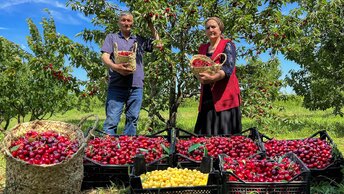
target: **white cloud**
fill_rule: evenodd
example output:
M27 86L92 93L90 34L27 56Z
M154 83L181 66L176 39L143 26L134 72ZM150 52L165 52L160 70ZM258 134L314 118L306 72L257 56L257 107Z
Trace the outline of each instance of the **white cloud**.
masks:
M55 7L65 9L69 9L65 6L66 5L59 2L60 1L44 0L2 0L0 4L0 9L10 9L11 7L27 3L40 3L49 5Z
M81 13L77 13L77 15L80 19L85 21L89 23L91 23L91 19L85 16Z
M63 13L56 11L50 10L50 12L52 15L55 21L59 21L61 23L72 25L81 25L82 23L79 19L75 18L75 17L68 14Z
M23 44L20 45L20 46L23 50L27 50L27 47Z
M62 1L48 0L0 0L0 10L13 11L16 7L16 6L24 4L34 4L33 7L36 4L42 4L43 6L47 6L47 7L49 11L52 15L55 21L57 21L64 24L75 25L82 25L83 23L84 22L91 23L91 22L90 18L84 16L83 14L79 13L76 14L71 12L73 11L63 3L60 2ZM0 28L0 30L5 30L1 28ZM64 11L63 10L68 10L66 11L68 12ZM60 11L55 11L58 10Z

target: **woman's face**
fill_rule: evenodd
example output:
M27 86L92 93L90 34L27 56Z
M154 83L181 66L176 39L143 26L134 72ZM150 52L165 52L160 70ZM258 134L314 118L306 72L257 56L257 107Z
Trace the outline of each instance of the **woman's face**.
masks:
M206 36L210 39L216 39L220 37L222 32L220 30L218 23L214 20L211 20L207 21L205 26L206 28Z

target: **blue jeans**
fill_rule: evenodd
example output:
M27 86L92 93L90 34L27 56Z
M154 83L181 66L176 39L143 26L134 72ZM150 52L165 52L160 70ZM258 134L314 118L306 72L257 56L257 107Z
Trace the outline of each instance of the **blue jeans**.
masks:
M114 135L117 133L117 129L124 106L125 104L125 114L126 118L125 123L124 135L136 135L137 121L138 121L140 109L142 104L143 92L143 88L131 87L132 88L118 87L109 87L108 92L106 104L106 119L104 123L103 128L106 133L110 135Z

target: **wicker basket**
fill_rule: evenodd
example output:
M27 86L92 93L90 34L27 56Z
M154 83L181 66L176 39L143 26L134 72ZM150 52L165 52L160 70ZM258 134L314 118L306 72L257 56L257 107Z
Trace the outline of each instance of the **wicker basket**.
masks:
M91 115L96 117L96 122L91 130L91 134L98 122L98 117L92 114L82 120L78 126L62 122L56 121L40 120L29 122L19 124L10 130L6 135L3 142L6 161L6 187L4 191L6 193L26 194L49 193L80 193L83 176L83 162L84 150L87 140L90 136L90 133L85 139L80 127ZM69 158L60 163L43 165L30 164L22 160L13 157L9 148L11 146L11 142L22 136L30 130L34 130L38 132L50 131L52 130L69 137L72 140L77 140L79 143L79 149Z
M130 68L134 71L136 70L136 57L137 43L134 43L133 51L119 51L117 43L115 43L114 46L114 53L115 63L117 64L124 63L128 63ZM121 55L121 52L125 52L130 54L127 55Z
M198 54L193 56L192 57L190 60L190 67L193 74L197 77L199 77L199 73L204 73L206 72L212 75L214 74L221 69L222 66L225 62L227 58L227 56L225 53L221 53L215 57L214 60L213 60L205 55ZM224 58L223 62L219 64L214 62L218 57L222 57L220 56L224 56ZM197 63L201 62L200 66L196 66Z

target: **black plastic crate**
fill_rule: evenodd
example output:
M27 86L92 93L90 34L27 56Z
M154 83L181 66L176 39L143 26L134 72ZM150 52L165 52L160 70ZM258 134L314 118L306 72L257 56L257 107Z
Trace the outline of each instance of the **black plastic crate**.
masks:
M84 177L82 185L82 190L99 187L107 187L115 185L121 187L123 186L126 187L129 185L129 175L132 168L133 164L118 165L110 164L103 164L93 160L85 156L83 164L84 166ZM170 162L169 155L162 155L162 157L151 162L152 166L155 166L155 168L160 168L160 166L167 166ZM162 137L168 140L166 141L171 141L171 137L166 130L161 131L151 135L145 136L151 138ZM96 130L93 136L96 137L101 137L107 135L102 131ZM168 135L158 135L166 131ZM119 137L123 135L114 135L114 137ZM168 148L168 152L170 152L171 146Z
M330 182L332 185L332 183L335 185L342 182L343 180L343 172L342 174L343 165L341 166L334 166L328 167L325 169L320 169L322 170L316 169L311 169L311 180L313 183L326 182Z
M178 152L176 147L176 143L177 145L179 139L181 139L186 140L191 138L192 137L209 137L202 135L197 135L193 133L186 131L182 129L176 128L176 132L171 134L174 135L175 142L172 141L172 146L171 150L174 150L174 166L178 166L192 168L196 168L200 166L201 161L195 160L183 154L179 153ZM250 128L246 130L245 130L238 134L228 135L220 135L217 137L226 137L230 138L232 136L244 136L253 140L257 146L258 148L258 152L254 154L260 155L264 155L265 151L264 147L258 132L255 128ZM214 168L219 171L219 164L218 157L213 157L214 163ZM213 136L208 136L210 137L215 137ZM207 151L205 151L205 156Z
M82 184L82 190L91 189L89 188L106 187L114 186L119 187L125 187L129 186L130 174L134 164L120 165L104 165L91 160L87 158L84 158L84 176ZM148 164L146 168L150 170L155 170L166 169L169 165L169 160L170 156L165 156Z
M290 181L280 182L248 182L241 179L235 174L233 172L224 170L224 158L228 156L224 155L219 156L220 164L220 171L222 176L223 188L222 194L248 194L252 193L259 194L267 194L265 193L274 194L286 194L284 193L293 194L310 194L310 180L309 182L310 171L307 167L295 154L290 152L290 153L285 154L282 158L286 157L290 159L294 162L300 167L301 173L293 177ZM228 176L233 176L239 181L230 181Z
M122 186L127 187L129 184L129 178L130 170L132 169L132 165L106 165L100 164L86 158L85 160L84 158L84 176L82 184L82 190L99 187L107 187L115 185L118 187Z
M311 193L307 190L308 185L304 183L226 183L224 187L226 187L223 192L223 194L267 194L265 193L272 194L306 194Z
M311 182L315 182L327 181L340 183L343 179L343 175L342 171L341 171L344 166L344 161L342 153L339 151L336 145L332 139L325 130L322 130L315 133L309 137L307 138L320 138L321 140L325 140L332 148L332 160L330 164L326 167L321 169L315 168L309 168L311 172ZM263 143L264 144L268 141L274 139L263 134L259 133ZM290 139L293 140L303 140L301 139Z
M313 182L330 181L334 181L338 183L342 182L343 178L342 168L344 167L344 159L342 153L338 150L337 146L332 139L325 130L322 130L312 135L311 137L315 137L319 136L320 139L325 140L331 145L332 149L332 154L333 160L331 164L324 169L317 169L311 168L311 177Z
M130 177L130 181L131 193L136 194L136 193L151 194L155 194L153 193L160 194L221 194L222 190L221 183L221 177L218 171L214 171L212 167L212 158L204 157L200 165L197 169L204 173L209 173L208 182L206 186L199 186L185 187L187 186L179 187L153 188L149 188L143 189L142 184L140 177L141 174L155 170L157 170L157 166L151 165L146 165L143 159L138 157L135 162ZM162 166L158 166L160 170L165 170L170 166Z

